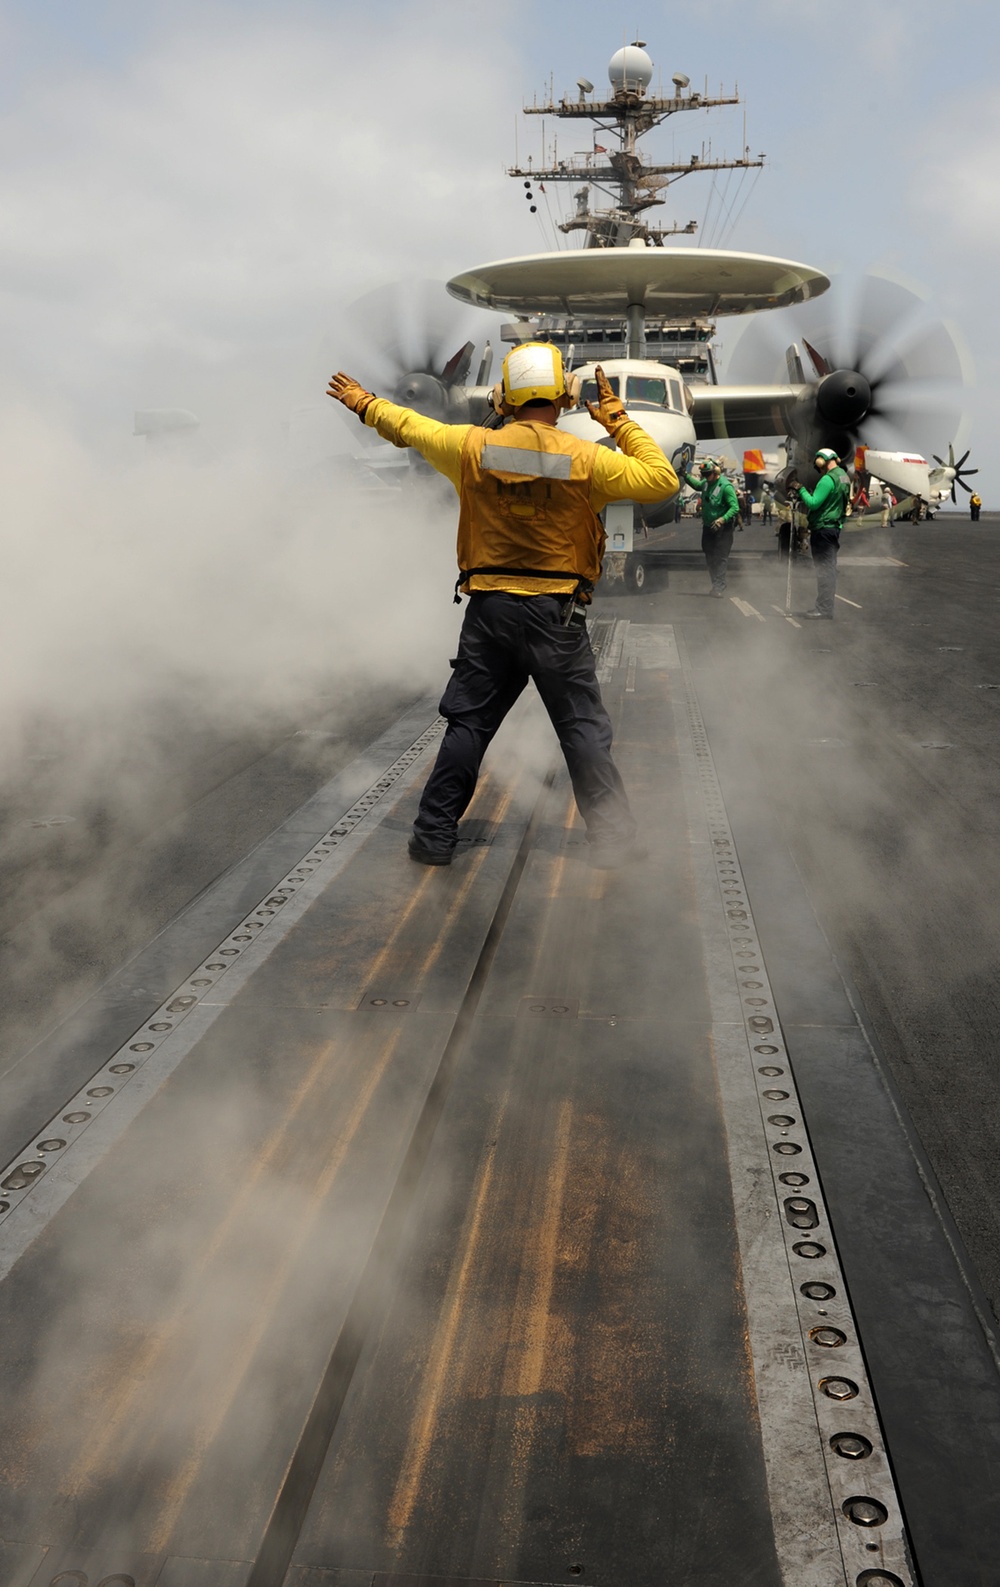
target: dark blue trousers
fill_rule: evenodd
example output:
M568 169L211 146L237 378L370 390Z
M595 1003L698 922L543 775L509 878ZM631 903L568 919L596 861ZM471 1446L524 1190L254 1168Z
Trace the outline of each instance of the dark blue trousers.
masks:
M839 532L811 531L810 536L810 549L817 576L817 588L816 609L829 617L834 617L837 582L837 559L839 547Z
M597 684L594 658L585 625L563 626L564 600L551 596L522 597L501 592L484 592L469 597L451 679L439 705L448 725L437 760L423 793L413 831L429 848L451 851L457 840L457 824L473 797L484 752L530 678L535 683L558 737L569 771L576 801L592 842L628 842L636 830L622 782L612 758L612 727Z
M702 550L705 555L713 589L721 591L726 587L727 566L733 543L735 530L731 526L714 532L706 524L702 533Z

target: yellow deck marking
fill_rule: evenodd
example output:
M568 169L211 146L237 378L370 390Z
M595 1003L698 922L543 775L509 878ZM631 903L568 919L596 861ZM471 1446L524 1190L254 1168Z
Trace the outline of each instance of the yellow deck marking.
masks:
M464 907L469 895L478 879L478 874L485 860L487 851L485 847L472 857L462 882L454 897L435 939L416 972L418 978L425 977L436 963L447 940L447 933ZM491 818L499 824L507 814L513 800L512 789L502 796Z
M399 915L390 934L358 984L359 988L371 984L377 980L394 949L400 936L434 878L434 867L425 867L422 875L417 882L407 903ZM407 864L411 863L407 857Z
M453 1357L459 1327L466 1312L466 1293L478 1248L479 1235L492 1183L495 1159L495 1144L489 1146L480 1168L471 1209L463 1232L464 1252L461 1263L452 1271L416 1409L412 1420L409 1440L388 1512L389 1541L392 1547L399 1548L415 1506L433 1441L442 1400Z
M225 1215L191 1267L187 1270L182 1294L156 1334L141 1349L121 1379L120 1388L109 1404L107 1396L102 1401L100 1429L88 1438L85 1456L76 1463L67 1480L67 1492L75 1495L92 1475L98 1472L110 1445L116 1443L116 1457L121 1453L116 1441L135 1398L150 1378L168 1347L173 1343L181 1323L191 1303L194 1286L216 1259L225 1241L247 1206L262 1177L270 1167L279 1149L287 1139L289 1131L310 1098L317 1082L326 1070L337 1045L336 1039L322 1045L312 1065L293 1095L281 1124L273 1131L230 1204Z
M511 1430L507 1473L498 1507L502 1520L504 1538L516 1539L524 1506L525 1485L539 1413L535 1397L544 1386L551 1321L551 1305L558 1261L573 1121L573 1104L566 1098L560 1105L541 1218L526 1248L516 1302L515 1320L524 1319L521 1335L509 1350L502 1395L513 1395L518 1401ZM501 1569L506 1574L509 1563Z
M310 1214L300 1222L259 1303L252 1326L244 1333L228 1371L222 1376L199 1432L193 1438L193 1448L170 1484L156 1524L146 1544L146 1553L166 1552L170 1536L207 1453L233 1403L277 1307L293 1267L312 1234L324 1204L397 1047L401 1032L398 1027L390 1036L376 1066L370 1072L322 1173L312 1189Z
M104 1398L99 1432L87 1441L86 1454L77 1461L67 1481L68 1492L77 1493L100 1471L110 1446L116 1445L123 1425L142 1387L146 1385L175 1339L191 1303L193 1287L212 1264L250 1202L255 1191L328 1066L338 1042L325 1042L308 1072L293 1095L281 1123L267 1141L215 1231L187 1273L182 1295L158 1331L142 1348L127 1372L121 1375L119 1390L110 1403ZM429 870L416 880L415 888L391 934L363 979L370 985L433 878ZM461 907L478 874L479 864L469 868L469 875L449 911L447 920L418 973L425 975L443 949L446 930ZM513 797L508 793L501 802L500 818L505 813Z
M560 1106L552 1164L548 1179L545 1202L531 1261L530 1294L525 1312L525 1326L513 1392L520 1396L532 1396L539 1391L543 1380L551 1301L558 1255L559 1235L568 1165L573 1117L572 1103L567 1099ZM512 1392L506 1384L502 1392Z

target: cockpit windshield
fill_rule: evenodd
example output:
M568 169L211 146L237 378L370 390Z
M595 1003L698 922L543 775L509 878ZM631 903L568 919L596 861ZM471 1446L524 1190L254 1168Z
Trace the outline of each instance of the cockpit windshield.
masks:
M630 375L627 380L627 402L639 402L661 406L668 406L667 383L664 378L647 376L634 376Z
M685 412L680 380L657 376L629 374L625 381L625 403L659 407L678 412ZM588 402L596 404L598 400L597 380L587 379L582 382L580 401L582 405ZM615 396L621 397L621 376L611 375L608 379Z
M581 405L590 402L596 405L599 400L597 381L589 379L583 381L581 387L580 401ZM618 375L608 377L609 383L616 397L620 397L620 380Z

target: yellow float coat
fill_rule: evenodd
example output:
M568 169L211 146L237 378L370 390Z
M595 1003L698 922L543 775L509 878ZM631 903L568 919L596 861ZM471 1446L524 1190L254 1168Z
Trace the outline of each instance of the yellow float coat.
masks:
M445 424L377 398L366 409L365 422L399 447L415 447L429 464L451 481L460 499L457 554L463 591L502 590L521 595L573 593L582 579L592 586L600 576L605 537L598 513L611 501L659 502L678 491L677 474L651 437L633 420L622 424L614 437L619 449L578 438L543 421L514 420L497 429ZM532 569L565 577L532 577ZM513 572L472 572L485 568L518 570Z

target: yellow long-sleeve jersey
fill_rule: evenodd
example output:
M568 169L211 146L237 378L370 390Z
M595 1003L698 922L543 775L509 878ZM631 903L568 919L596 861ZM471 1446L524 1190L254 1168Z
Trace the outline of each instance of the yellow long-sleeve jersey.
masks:
M618 449L580 439L547 423L518 419L495 431L476 426L444 424L377 398L366 409L365 422L399 447L415 447L429 464L451 481L459 496L458 557L461 588L467 592L496 589L524 595L580 592L585 596L600 576L605 537L597 514L611 501L657 502L678 490L677 474L651 437L636 422L628 421L615 432Z

